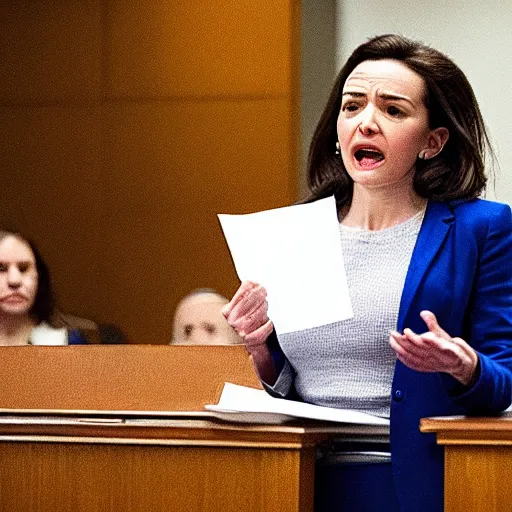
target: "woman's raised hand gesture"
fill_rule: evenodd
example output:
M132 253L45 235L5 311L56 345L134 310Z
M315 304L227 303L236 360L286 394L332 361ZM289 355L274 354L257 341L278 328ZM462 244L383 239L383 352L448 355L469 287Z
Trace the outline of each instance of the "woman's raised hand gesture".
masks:
M429 329L426 333L418 334L407 328L401 334L396 331L390 333L390 345L395 351L399 360L410 368L422 372L444 372L450 374L464 385L470 385L474 379L478 361L478 354L469 344L462 339L457 337L453 338L440 327L434 314L429 311L423 311L419 313Z

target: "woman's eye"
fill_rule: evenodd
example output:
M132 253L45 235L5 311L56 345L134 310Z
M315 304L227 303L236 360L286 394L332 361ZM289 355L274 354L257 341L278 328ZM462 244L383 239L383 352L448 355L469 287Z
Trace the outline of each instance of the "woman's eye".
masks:
M19 264L18 265L18 269L20 273L24 273L28 271L30 267L30 264L28 263L21 263Z
M342 111L347 112L354 112L358 110L359 109L359 105L354 103L348 103L344 105L343 104Z
M0 272L6 272L7 270L7 265L3 263L0 263Z
M403 116L403 112L401 110L394 106L390 106L387 108L387 112L390 116L395 117L399 117Z

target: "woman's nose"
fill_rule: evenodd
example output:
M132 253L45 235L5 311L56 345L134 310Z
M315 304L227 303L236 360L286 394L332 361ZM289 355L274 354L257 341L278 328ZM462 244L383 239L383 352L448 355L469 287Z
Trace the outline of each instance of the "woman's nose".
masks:
M12 266L8 268L7 277L7 282L10 288L16 288L20 286L21 284L21 274L19 270L16 266Z
M368 104L361 114L361 121L359 127L360 132L365 135L368 135L376 133L380 130L377 122L376 115L376 109L372 104Z

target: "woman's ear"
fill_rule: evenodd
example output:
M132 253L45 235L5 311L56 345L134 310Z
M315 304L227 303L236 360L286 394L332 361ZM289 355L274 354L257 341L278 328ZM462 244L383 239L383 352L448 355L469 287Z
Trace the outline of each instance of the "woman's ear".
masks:
M428 147L421 151L420 150L419 158L426 160L430 159L436 156L441 152L449 138L449 132L447 128L443 127L438 127L430 132L428 138Z

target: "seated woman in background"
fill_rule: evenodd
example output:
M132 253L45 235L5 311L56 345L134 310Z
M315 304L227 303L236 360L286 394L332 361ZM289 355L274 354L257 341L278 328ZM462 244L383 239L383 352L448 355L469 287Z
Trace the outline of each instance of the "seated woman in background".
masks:
M185 296L179 303L174 313L173 338L171 344L194 345L229 345L242 343L242 339L238 335L229 325L221 312L222 307L228 303L228 299L211 289L197 289Z
M43 260L34 244L15 232L0 230L0 345L6 346L35 345L56 345L83 344L87 342L78 330L69 330L65 328L57 328L52 325L54 310L54 300L48 267Z

